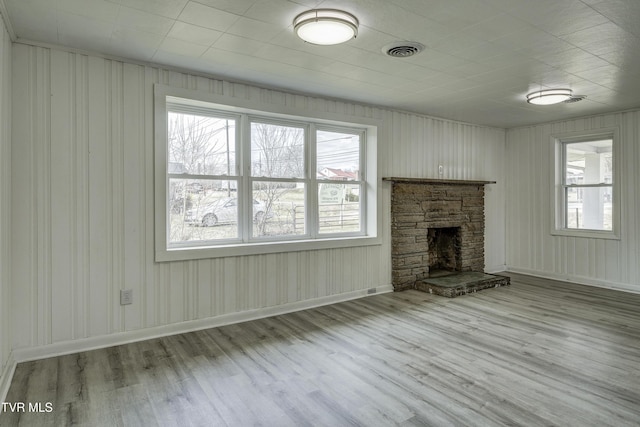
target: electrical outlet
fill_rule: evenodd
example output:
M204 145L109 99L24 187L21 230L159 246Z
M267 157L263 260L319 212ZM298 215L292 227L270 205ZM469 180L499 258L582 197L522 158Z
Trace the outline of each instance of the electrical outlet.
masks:
M127 290L121 290L120 293L120 305L128 305L132 304L133 300L133 292L132 288Z
M442 166L441 163L438 167L438 172L439 176L443 176L444 170L443 164Z

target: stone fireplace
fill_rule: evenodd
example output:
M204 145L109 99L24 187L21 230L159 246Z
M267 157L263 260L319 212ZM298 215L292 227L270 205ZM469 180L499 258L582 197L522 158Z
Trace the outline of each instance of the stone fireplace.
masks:
M484 272L484 185L494 183L486 181L465 181L398 178L383 178L392 182L391 219L392 223L392 283L395 290L420 289L422 281L443 272Z

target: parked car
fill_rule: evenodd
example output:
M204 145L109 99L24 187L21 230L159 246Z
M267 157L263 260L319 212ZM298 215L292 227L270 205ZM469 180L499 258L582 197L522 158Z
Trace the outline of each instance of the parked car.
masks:
M189 193L199 193L203 192L204 188L202 184L198 182L195 182L187 184L186 188Z
M237 198L229 197L220 199L208 204L202 204L186 211L184 221L189 224L209 227L219 224L225 224L236 223L238 215L237 210ZM265 208L263 203L253 199L253 213L254 221L259 222L263 220L265 215Z

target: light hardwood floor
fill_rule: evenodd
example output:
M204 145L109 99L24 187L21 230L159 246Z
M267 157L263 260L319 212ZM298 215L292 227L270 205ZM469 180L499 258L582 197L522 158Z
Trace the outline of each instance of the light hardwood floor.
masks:
M512 285L452 299L411 291L380 295L353 301L245 323L18 365L7 400L13 402L52 402L52 413L2 413L0 425L175 426L348 426L428 425L433 426L640 426L640 295L512 275Z

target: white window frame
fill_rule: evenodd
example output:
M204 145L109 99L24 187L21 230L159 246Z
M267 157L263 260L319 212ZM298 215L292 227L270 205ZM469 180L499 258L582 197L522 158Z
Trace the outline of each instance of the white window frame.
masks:
M157 262L223 257L294 251L377 245L381 245L380 207L377 172L377 121L359 117L347 122L344 117L329 113L320 113L281 106L267 105L247 100L160 85L154 85L155 147L154 163L155 223L155 257ZM315 145L316 129L347 132L360 132L360 157L362 176L359 181L344 181L345 184L361 184L362 191L361 206L361 232L331 234L318 232L316 212L318 208L317 192L318 182L315 171L315 149L308 149L305 153L305 175L303 180L307 187L305 207L314 213L307 215L304 235L279 236L275 238L252 237L250 230L252 225L244 211L252 206L245 206L252 198L252 182L264 179L251 176L250 156L243 140L250 138L250 122L254 120L276 124L303 126L307 128L306 148ZM169 178L189 178L191 175L177 176L168 174L167 102L177 102L189 104L185 109L204 110L239 118L236 128L236 173L240 175L238 187L243 187L242 196L238 198L240 239L211 242L177 243L170 244L168 240L168 200Z
M619 133L617 128L605 128L592 131L572 132L551 135L552 158L555 163L551 192L552 198L551 202L552 210L552 225L551 234L559 236L620 240L620 164L618 151L619 143ZM565 148L567 144L600 140L612 139L613 172L612 195L612 230L599 230L567 228L566 223L567 219L566 202L566 188L571 186L565 184L566 174L566 167ZM591 187L591 185L585 186L581 185L575 187Z

